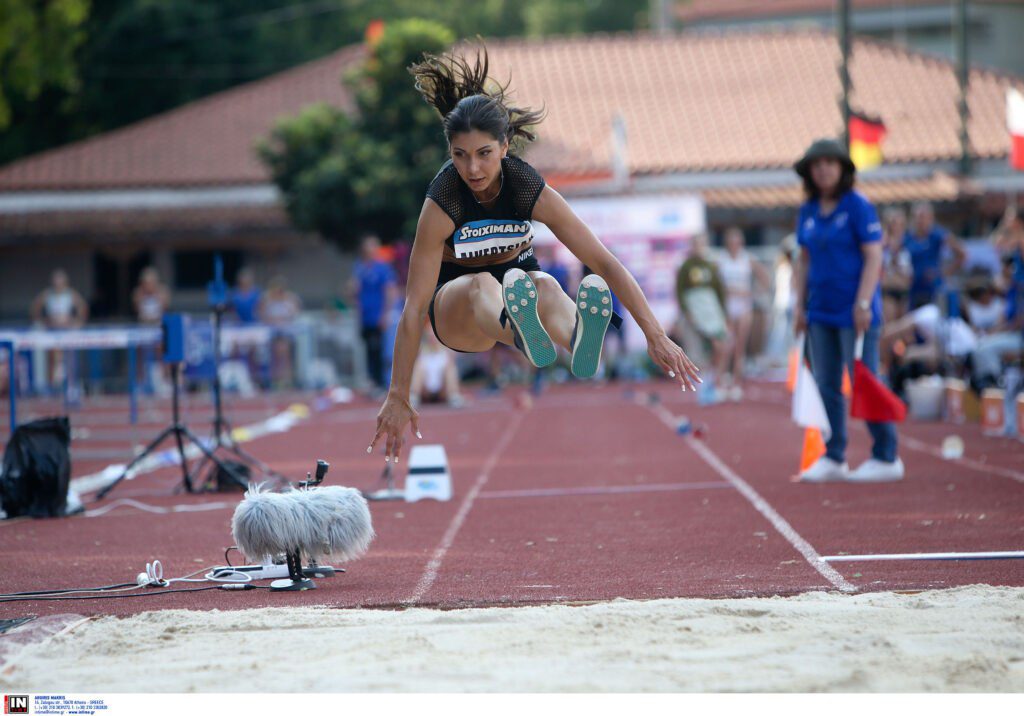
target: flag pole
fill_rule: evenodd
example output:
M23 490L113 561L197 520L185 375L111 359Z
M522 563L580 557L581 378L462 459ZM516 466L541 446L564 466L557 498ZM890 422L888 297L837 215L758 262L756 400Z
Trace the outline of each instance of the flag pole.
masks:
M849 98L851 87L851 81L849 71L850 47L850 0L839 0L837 7L838 16L837 21L838 38L841 54L841 62L839 70L842 91L841 100L841 111L843 127L842 142L848 151L850 144L849 130L850 118L850 105Z
M970 112L968 102L969 80L968 39L967 24L967 0L958 0L956 4L955 38L956 42L957 75L959 90L958 108L959 120L960 161L959 166L961 175L966 177L970 174L972 166L968 125Z

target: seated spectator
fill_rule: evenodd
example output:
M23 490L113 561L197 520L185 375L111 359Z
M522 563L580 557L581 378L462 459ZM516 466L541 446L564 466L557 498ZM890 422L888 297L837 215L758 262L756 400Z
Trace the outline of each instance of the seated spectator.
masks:
M256 286L254 272L249 268L243 268L237 273L236 286L230 296L230 305L238 322L244 324L253 324L259 321L258 311L261 295L260 289Z
M890 348L893 357L889 373L891 386L894 392L902 397L906 380L943 371L946 359L964 362L979 345L976 332L960 317L944 318L940 309L934 304L928 304L912 311L894 322L883 328L882 343Z
M294 387L294 377L292 352L293 338L289 330L299 316L301 309L301 302L297 295L287 289L287 282L284 276L278 275L271 279L265 293L261 298L258 305L258 316L262 322L276 329L272 342L271 381L275 388Z
M1005 319L1007 305L1005 299L996 292L994 278L984 269L979 269L971 273L965 281L965 290L967 299L963 307L964 316L976 333L983 335L990 333L1001 325Z
M1024 222L1013 207L1009 207L992 237L996 247L1004 253L1004 276L1006 283L1006 308L1003 320L979 341L977 348L971 356L971 385L979 393L986 388L997 386L1003 373L1006 359L1019 359L1024 348L1024 270Z
M454 353L439 342L432 331L425 331L419 355L415 364L411 384L411 402L415 406L421 403L435 403L444 402L453 407L461 407L464 403L460 389L460 381Z

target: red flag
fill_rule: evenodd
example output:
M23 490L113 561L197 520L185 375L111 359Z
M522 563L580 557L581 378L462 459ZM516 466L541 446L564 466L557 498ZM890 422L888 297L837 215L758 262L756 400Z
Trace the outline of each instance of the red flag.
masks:
M861 360L863 338L859 338L857 346L851 402L851 416L871 422L901 422L905 420L907 411L906 405L882 383Z

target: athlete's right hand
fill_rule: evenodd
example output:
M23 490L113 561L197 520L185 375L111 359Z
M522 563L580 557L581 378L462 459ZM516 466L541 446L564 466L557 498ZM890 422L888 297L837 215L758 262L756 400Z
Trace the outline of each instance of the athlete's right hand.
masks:
M417 438L422 438L418 426L418 414L404 397L389 392L377 416L377 427L376 432L367 452L372 453L378 443L382 438L386 438L385 447L385 457L386 463L392 459L397 463L405 441L403 433L407 424L411 424L412 429Z

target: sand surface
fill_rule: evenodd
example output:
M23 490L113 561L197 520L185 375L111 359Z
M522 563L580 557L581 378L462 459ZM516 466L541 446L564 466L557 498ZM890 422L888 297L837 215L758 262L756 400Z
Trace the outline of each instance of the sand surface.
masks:
M585 606L546 606L442 611L423 609L392 611L280 608L239 611L155 611L128 618L97 618L47 641L19 648L0 671L0 691L56 692L417 691L1024 691L1024 589L973 586L909 595L878 593L855 595L812 593L786 598L717 600L675 599L639 602L622 600Z

